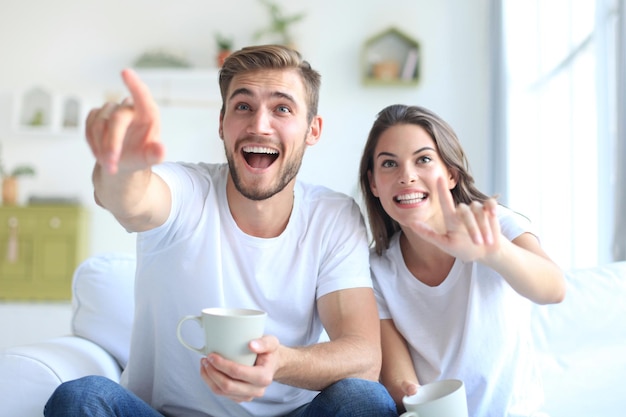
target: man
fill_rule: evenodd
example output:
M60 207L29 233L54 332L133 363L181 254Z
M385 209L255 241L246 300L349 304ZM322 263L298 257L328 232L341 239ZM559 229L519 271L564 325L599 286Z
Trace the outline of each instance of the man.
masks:
M322 187L304 184L295 180L306 148L319 140L323 122L317 111L320 77L297 52L281 46L268 45L245 48L229 57L220 71L219 83L223 102L218 132L224 143L227 165L163 163L164 149L159 139L158 109L146 87L131 70L121 73L132 98L119 104L108 103L88 115L86 131L88 142L97 160L93 175L96 201L112 213L126 230L137 233L136 313L129 361L120 386L94 376L62 384L46 405L45 415L178 416L397 416L394 402L378 381L381 359L377 312L370 280L366 234L358 206L352 199ZM178 344L175 326L181 317L214 306L254 308L268 312L266 336L250 342L249 349L258 355L253 367L238 364L212 353L202 358ZM324 328L331 341L317 343ZM98 412L81 414L82 409L91 408Z

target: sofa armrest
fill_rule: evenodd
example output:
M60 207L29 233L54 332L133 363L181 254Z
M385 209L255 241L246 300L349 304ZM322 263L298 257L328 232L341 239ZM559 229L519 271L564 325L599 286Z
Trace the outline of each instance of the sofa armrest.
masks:
M50 396L57 386L66 381L75 379L88 375L102 375L115 381L119 381L121 370L115 359L101 347L85 339L73 336L65 336L33 344L13 347L0 350L0 404L2 404L2 415L17 417L33 417L42 415L44 406Z

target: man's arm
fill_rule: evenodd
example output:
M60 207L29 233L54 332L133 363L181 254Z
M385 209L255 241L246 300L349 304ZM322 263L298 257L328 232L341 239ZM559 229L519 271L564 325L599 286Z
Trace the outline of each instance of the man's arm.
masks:
M289 348L282 346L279 350L280 363L275 375L275 381L290 385L313 390L320 390L339 380L352 377L378 381L381 364L380 327L375 299L371 288L355 288L332 292L318 299L318 308L321 319L331 341L302 348Z
M94 196L96 203L111 212L118 221L129 232L139 232L149 230L164 223L168 216L171 205L171 195L168 185L157 175L152 173L150 169L132 172L127 174L118 172L112 175L105 173L101 165L96 164L93 172Z
M111 212L128 231L142 231L151 229L163 223L169 215L171 197L169 189L162 179L152 173L151 167L164 159L164 148L160 140L160 125L158 108L145 84L130 70L124 70L121 75L133 99L124 100L121 104L109 103L90 112L86 124L86 137L96 161L93 173L94 195L97 203Z
M318 311L331 341L304 347L288 347L281 345L276 337L268 336L252 341L248 347L257 354L256 366L250 367L233 362L213 353L201 360L201 376L214 393L227 397L236 402L250 401L255 398L263 396L266 388L274 381L311 390L321 390L342 379L353 377L376 381L379 377L381 362L380 328L374 294L370 288L355 288L332 292L318 299Z

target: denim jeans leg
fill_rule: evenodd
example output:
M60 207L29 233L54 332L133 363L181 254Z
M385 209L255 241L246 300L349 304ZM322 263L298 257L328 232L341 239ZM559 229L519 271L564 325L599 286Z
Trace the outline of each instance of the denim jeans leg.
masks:
M110 379L99 376L88 376L79 379L63 383L55 390L45 406L44 411L44 417L163 417L163 416L130 391Z
M376 382L352 378L339 381L323 390L314 398L312 402L293 411L284 417L397 417L398 413L395 403L384 386Z

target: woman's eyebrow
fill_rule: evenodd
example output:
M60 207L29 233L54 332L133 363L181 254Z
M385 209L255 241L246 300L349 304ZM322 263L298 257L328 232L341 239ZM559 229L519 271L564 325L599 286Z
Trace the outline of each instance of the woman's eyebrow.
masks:
M396 157L396 155L390 152L382 151L376 155L376 158L382 157L383 156Z
M433 151L435 151L435 149L429 146L425 146L413 152L413 155L416 155L428 150ZM382 156L395 157L397 156L394 153L386 151L382 151L376 155L376 159Z
M417 150L413 153L415 155L428 150L435 151L435 149L429 146L425 146Z

